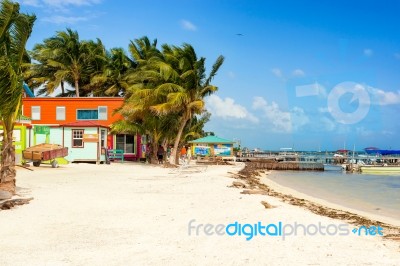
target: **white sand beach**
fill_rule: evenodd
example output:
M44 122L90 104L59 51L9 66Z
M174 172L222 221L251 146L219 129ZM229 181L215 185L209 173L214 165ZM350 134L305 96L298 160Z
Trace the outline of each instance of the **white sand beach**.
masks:
M306 235L288 236L284 239L280 236L255 236L246 242L246 236L206 235L202 230L197 237L195 228L189 236L189 221L195 227L201 224L229 224L236 221L240 223L287 223L318 224L338 226L345 222L317 215L307 210L281 202L278 198L264 195L252 195L240 194L241 189L229 187L234 180L227 174L238 170L244 165L228 166L209 166L206 172L171 174L171 169L141 164L116 164L109 165L73 164L54 169L45 165L30 171L18 167L17 184L21 195L35 198L28 204L0 212L0 234L1 238L0 265L244 265L397 265L400 260L400 243L377 236L339 235ZM267 210L260 202L264 200L275 207ZM349 225L350 230L355 226Z

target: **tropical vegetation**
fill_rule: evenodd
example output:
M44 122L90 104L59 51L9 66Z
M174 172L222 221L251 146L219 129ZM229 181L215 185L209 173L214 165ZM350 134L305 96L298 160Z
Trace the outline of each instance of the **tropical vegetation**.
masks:
M22 98L23 79L22 66L24 62L27 62L28 58L25 46L32 31L33 25L36 18L34 15L23 14L19 12L19 4L6 0L2 0L0 8L0 107L0 121L2 125L1 161L0 180L0 193L3 199L12 196L15 192L15 179L16 175L15 164L15 148L12 142L14 125L20 113Z
M216 91L217 87L210 83L224 61L224 57L220 56L213 65L210 74L206 76L205 58L198 58L193 47L186 43L181 47L164 44L161 51L157 49L155 40L151 43L147 37L133 41L130 46L131 55L137 64L137 68L128 75L130 86L126 95L126 100L121 112L132 124L144 126L142 131L152 136L153 151L160 143L174 143L170 158L170 163L177 163L177 152L182 143L182 137L192 129L198 129L197 133L203 128L190 128L190 121L197 121L196 115L202 115L205 111L205 105L204 98Z
M72 92L76 97L85 96L93 92L93 87L91 83L91 77L103 71L103 67L107 61L107 56L105 48L101 41L98 39L95 41L81 41L77 32L70 29L64 31L60 31L54 36L44 40L43 44L36 44L31 53L31 58L39 63L31 64L26 71L26 78L31 88L43 87L41 93L51 93L60 85L62 89L62 95L71 97L71 91L66 92L64 86L66 82L74 86L74 90Z
M15 82L11 84L12 79L8 79L10 84L2 84L2 95L7 91L15 90L11 95L17 99L0 98L11 107L7 114L5 108L1 115L17 114L21 96L21 83L23 79L34 90L36 95L47 95L55 93L57 88L61 88L61 92L57 96L70 97L105 96L124 97L124 103L118 111L125 119L112 125L112 132L130 134L139 133L146 136L152 151L157 150L158 146L173 146L170 162L177 163L177 152L188 140L204 136L204 126L210 117L205 108L205 97L217 91L217 86L210 84L224 61L224 56L219 56L211 67L211 72L206 72L206 58L197 56L194 48L189 44L185 43L180 46L164 44L159 48L156 40L151 40L147 37L138 38L129 43L127 51L120 47L107 50L100 39L92 40L81 40L78 33L71 29L56 32L54 36L44 39L42 43L36 44L28 55L25 50L25 43L5 43L19 40L19 36L12 36L24 20L31 19L33 24L34 17L26 15L10 15L13 19L7 20L6 14L11 11L4 9L9 5L15 7L19 5L4 0L2 14L2 60L16 60L7 49L19 49L17 52L23 55L18 62L2 63L2 76L11 76L6 69L8 65L15 66ZM19 34L29 34L31 27L26 27ZM156 160L155 151L151 157ZM15 120L9 120L10 125Z

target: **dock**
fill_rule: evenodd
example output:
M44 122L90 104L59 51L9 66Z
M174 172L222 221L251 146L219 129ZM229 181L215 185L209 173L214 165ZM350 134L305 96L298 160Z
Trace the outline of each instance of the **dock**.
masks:
M323 163L313 162L308 162L292 161L294 162L286 161L280 162L273 160L268 159L252 158L246 158L245 162L247 163L245 164L251 164L255 169L278 170L282 170L305 171L324 171L324 167Z

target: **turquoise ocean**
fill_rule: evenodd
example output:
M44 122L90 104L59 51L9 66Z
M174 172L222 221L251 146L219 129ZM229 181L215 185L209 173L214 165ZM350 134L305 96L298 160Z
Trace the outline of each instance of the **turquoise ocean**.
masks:
M269 179L281 185L298 191L313 197L319 198L345 207L370 213L389 217L400 221L400 175L376 175L364 174L346 173L331 171L320 172L278 171L273 171L268 176Z

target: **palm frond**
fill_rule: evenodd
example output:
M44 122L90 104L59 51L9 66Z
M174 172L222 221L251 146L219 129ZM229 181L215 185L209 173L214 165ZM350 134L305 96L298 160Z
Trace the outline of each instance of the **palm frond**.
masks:
M140 124L134 123L130 123L125 120L121 120L116 122L111 125L111 133L114 134L135 134L138 132L143 133L143 128Z
M225 59L223 56L219 56L214 64L213 63L212 69L205 83L205 86L211 85L210 84L212 80L215 76L217 73L219 69L222 65Z

